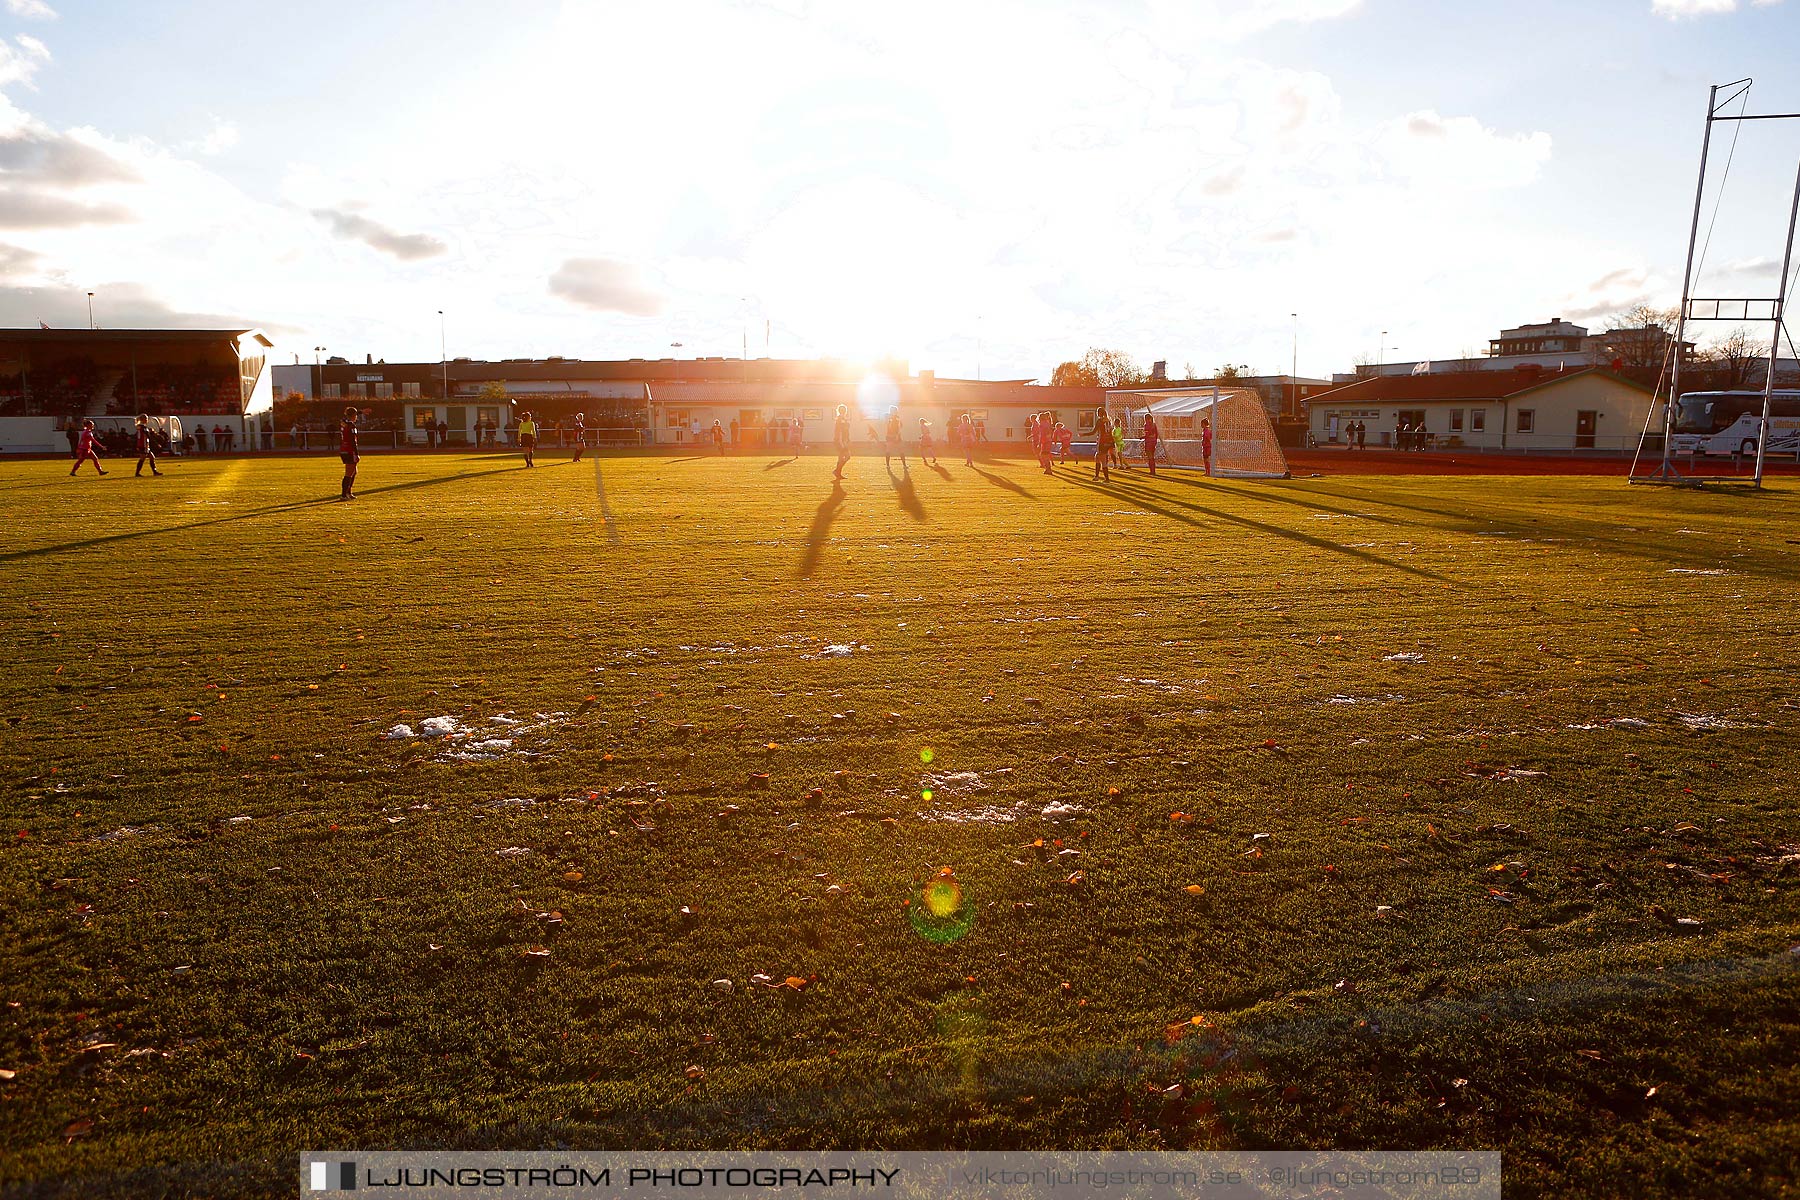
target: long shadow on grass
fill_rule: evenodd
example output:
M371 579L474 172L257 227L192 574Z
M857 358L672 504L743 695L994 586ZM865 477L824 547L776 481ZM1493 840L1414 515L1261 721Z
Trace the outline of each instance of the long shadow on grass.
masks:
M946 481L950 481L952 478L950 471L938 463L934 462L929 464L930 469Z
M990 484L1029 498L1036 499L1035 495L1028 489L1017 483L983 469L977 466L972 469Z
M103 536L33 548L0 555L0 562L14 561L129 541L141 538L238 522L280 513L298 511L337 503L339 498L333 496L263 507L217 518ZM488 471L460 472L455 475L416 480L364 489L358 493L359 497L436 486L463 480L527 469L520 463L515 465Z
M1229 523L1416 576L1446 583L1456 582L1440 574L1401 563L1326 539L1215 509L1174 499L1134 482L1116 480L1110 483L1097 482L1076 477L1070 480L1075 486L1129 500L1144 509L1200 529L1210 528L1207 523L1178 510L1201 514Z
M824 547L828 541L829 528L846 500L846 494L840 482L834 482L830 494L818 507L805 541L805 552L796 574L797 578L805 579L810 578L816 569Z
M902 509L915 520L920 521L928 520L925 510L917 495L914 483L910 475L903 467L902 475L895 477L890 470L889 477L896 493L897 499Z
M1619 521L1551 515L1536 519L1502 512L1457 511L1397 500L1363 489L1353 491L1348 498L1448 521L1405 521L1316 505L1320 509L1373 520L1472 535L1495 530L1539 540L1550 534L1588 540L1622 556L1675 566L1696 567L1719 566L1725 553L1708 553L1652 540L1656 533L1621 533ZM1752 563L1743 559L1733 559L1731 569L1782 579L1800 578L1800 570L1790 563ZM1683 520L1704 520L1708 517L1698 514L1669 514ZM1308 495L1317 494L1303 486L1298 489ZM1287 503L1305 504L1290 499Z
M771 461L763 467L764 472L769 471L789 465L797 461L798 455L787 458Z
M597 498L606 532L609 545L617 546L620 542L616 519L606 494L602 471L601 461L597 456L594 460L595 485Z

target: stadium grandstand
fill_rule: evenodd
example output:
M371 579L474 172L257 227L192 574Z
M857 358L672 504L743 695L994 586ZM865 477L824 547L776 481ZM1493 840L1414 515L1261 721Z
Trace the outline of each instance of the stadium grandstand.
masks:
M272 343L261 330L134 329L78 330L38 329L0 329L0 450L29 453L56 452L67 448L67 431L92 418L101 432L128 429L139 412L158 418L163 427L204 420L209 427L227 429L239 445L249 446L268 428L273 401L268 355Z

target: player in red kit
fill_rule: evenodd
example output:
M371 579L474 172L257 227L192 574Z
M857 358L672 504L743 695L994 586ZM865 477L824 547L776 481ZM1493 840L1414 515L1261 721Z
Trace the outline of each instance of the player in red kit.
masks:
M837 451L837 461L832 477L840 481L843 477L843 470L851 458L851 442L850 421L846 405L838 405L834 421L833 441Z
M1153 416L1147 412L1142 432L1142 442L1148 465L1149 474L1153 477L1156 473L1156 455L1160 437L1160 433Z
M935 466L937 460L935 451L934 440L929 421L924 418L919 418L920 432L920 456L922 463L928 461Z
M135 436L135 446L138 456L135 475L141 477L145 463L148 462L153 476L159 476L163 473L158 469L154 449L153 438L147 415L139 415L136 419Z
M76 444L76 461L69 474L73 477L84 462L92 460L96 470L102 477L108 473L100 466L97 441L94 423L90 418L83 421Z
M353 490L360 456L358 447L357 410L353 407L347 407L340 425L340 457L345 467L340 501L352 500L356 498Z

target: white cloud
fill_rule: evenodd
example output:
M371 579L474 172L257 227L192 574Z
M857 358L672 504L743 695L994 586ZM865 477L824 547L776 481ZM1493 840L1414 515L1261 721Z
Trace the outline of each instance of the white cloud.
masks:
M133 220L133 213L123 205L109 202L89 203L73 200L57 194L28 188L2 188L0 192L0 229L41 229L124 223Z
M1431 110L1420 110L1392 122L1380 131L1375 143L1390 169L1406 177L1430 176L1447 187L1511 187L1531 182L1551 156L1552 140L1547 132L1505 134L1487 128L1472 116L1444 117Z
M197 153L208 156L217 155L237 145L240 140L240 132L235 124L215 117L211 128L205 136L190 144L189 148Z
M663 309L663 298L642 282L637 269L628 263L602 258L572 258L563 262L549 278L548 287L551 294L584 308L636 316L654 316Z
M321 221L339 238L360 242L382 253L402 261L412 261L443 255L448 248L444 242L430 235L402 233L368 217L340 209L324 208L314 210L313 215Z
M1690 17L1728 13L1737 9L1737 0L1652 0L1651 10L1654 14L1675 20Z
M31 88L33 78L40 67L50 60L50 54L46 46L39 40L25 35L18 35L15 39L17 47L0 39L0 88L18 83Z
M11 15L26 19L45 20L57 18L57 13L43 0L6 0L6 7Z

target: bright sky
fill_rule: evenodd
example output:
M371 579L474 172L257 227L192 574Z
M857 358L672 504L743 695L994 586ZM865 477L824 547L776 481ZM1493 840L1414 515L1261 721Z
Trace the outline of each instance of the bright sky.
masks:
M1324 376L1382 352L1389 361L1481 351L1499 327L1562 316L1599 326L1620 307L1677 298L1708 85L1754 75L1751 111L1800 111L1800 6L1751 0L1607 0L1450 5L1437 0L840 0L660 0L572 3L395 0L271 5L0 0L0 324L82 325L90 289L100 325L242 321L270 329L284 362L314 352L436 361L442 308L452 357L698 355L776 354L896 355L938 374L1046 379L1056 363L1099 345L1208 372L1226 362L1285 372L1298 319L1300 371ZM1708 253L1710 294L1770 294L1800 145L1800 121L1746 124Z

